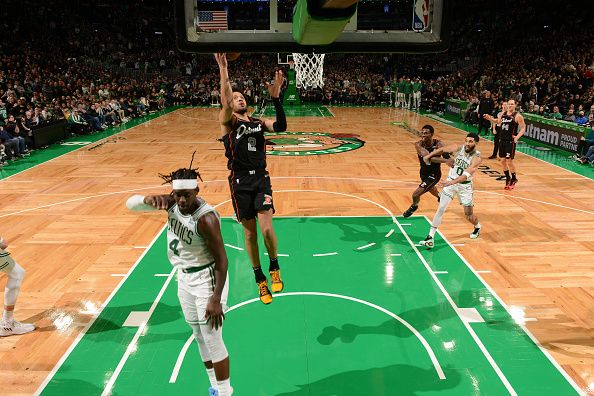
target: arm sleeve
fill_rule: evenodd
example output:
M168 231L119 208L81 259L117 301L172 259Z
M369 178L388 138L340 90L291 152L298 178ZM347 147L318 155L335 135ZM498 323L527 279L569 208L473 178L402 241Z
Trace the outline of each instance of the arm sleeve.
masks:
M286 131L287 127L286 117L280 98L274 98L273 103L275 108L276 116L276 120L273 125L274 132L281 132Z
M129 210L136 211L153 211L158 209L154 207L151 205L145 204L144 201L145 196L141 195L134 195L128 199L126 203L126 205Z

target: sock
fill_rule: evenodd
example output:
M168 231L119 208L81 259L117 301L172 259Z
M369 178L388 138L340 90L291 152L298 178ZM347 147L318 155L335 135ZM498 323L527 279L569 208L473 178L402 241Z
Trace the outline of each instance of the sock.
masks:
M480 223L481 222L477 223L474 227L476 229L480 229L482 227Z
M506 182L509 183L510 179L510 174L509 170L505 170L504 173L506 178Z
M516 173L511 173L511 179L513 180L517 180L516 175Z
M433 227L431 227L429 232L429 236L432 238L433 238L436 232L437 228Z
M278 258L270 258L270 262L269 271L277 270L280 269L278 262Z
M262 271L261 267L259 266L253 268L256 281L258 283L263 281L267 279L266 278Z
M217 379L217 383L218 395L221 396L230 396L231 392L230 379L228 378L229 379L218 381Z
M215 373L214 368L206 368L206 371L208 375L211 387L217 389L217 381Z
M4 322L9 323L13 321L14 320L13 313L14 315L14 311L11 310L11 311L4 310L3 313L3 318Z

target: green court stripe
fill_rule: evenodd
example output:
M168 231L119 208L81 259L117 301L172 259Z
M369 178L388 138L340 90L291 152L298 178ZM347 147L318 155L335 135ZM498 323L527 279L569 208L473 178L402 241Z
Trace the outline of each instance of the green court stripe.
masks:
M171 266L163 257L167 258L166 243L166 233L163 229L152 245L101 312L43 389L40 394L45 395L86 394L100 394L107 379L107 375L114 370L136 332L137 328L133 327L121 327L131 311L148 311L163 283L162 279L153 274L171 271Z
M546 394L567 395L578 394L572 383L552 363L517 323L474 273L467 267L441 235L437 234L434 250L422 250L423 257L433 262L435 271L445 270L449 272L438 277L459 308L476 308L486 322L470 324L519 395L539 395ZM423 240L431 225L427 218L417 216L406 219L413 225L405 230L419 240Z
M359 307L323 300L310 300L296 297L281 299L266 307L255 303L228 315L225 339L234 363L233 379L239 388L250 394L300 395L303 393L285 393L295 384L302 384L309 394L326 394L326 386L339 387L338 394L360 394L357 385L379 375L376 381L367 385L378 387L375 393L392 392L381 386L405 386L412 377L412 389L401 389L403 394L433 390L445 395L471 394L476 383L493 394L505 394L505 389L447 301L400 232L396 232L388 239L384 235L394 226L388 216L373 217L313 218L276 218L275 227L289 255L281 264L285 278L290 280L290 290L321 291L363 298L396 313L421 332L432 347L447 376L447 380L435 382L435 370L424 369L428 359L415 342L392 321L366 314ZM421 253L434 270L449 270L440 279L458 307L475 307L488 322L471 325L519 394L575 394L571 387L536 346L513 321L495 298L488 307L479 299L492 297L489 292L449 245L444 244L438 233L436 249ZM170 283L149 321L146 334L138 339L137 352L131 355L114 387L114 394L183 394L200 392L209 386L195 347L189 349L176 384L169 384L168 379L179 352L191 334L180 310L175 286ZM98 393L132 338L117 326L85 335L43 394ZM168 267L164 232L155 243L101 315L101 319L117 324L112 314L119 310L122 323L130 310L147 310L130 306L136 297L149 306L162 283L147 284L148 278ZM320 329L308 337L308 331L315 323L291 325L290 319L302 310L306 311L333 306L329 311L316 311L310 321L320 316L321 328L353 322L360 333L354 341L319 345ZM230 305L256 297L252 271L243 252L228 251L231 283ZM269 343L271 331L282 348L267 348L267 361L273 362L275 369L268 370L265 382L259 373L251 373L258 351L250 348ZM406 231L414 241L423 239L430 225L425 218L411 217ZM222 219L224 241L238 245L242 239L241 226L230 219ZM254 317L267 328L262 340L246 343L247 332L254 329ZM341 374L333 369L350 361L370 368L362 378L360 370ZM387 276L384 267L392 252L402 255L393 258L394 283L377 282ZM306 356L294 354L290 341L306 336ZM331 248L340 251L339 255L313 259L309 255L314 247L322 250ZM352 248L370 242L378 243L363 252ZM334 350L354 354L335 360ZM299 359L307 359L308 372L300 370ZM459 346L451 350L443 349L445 343ZM336 238L315 238L314 235L335 235ZM339 314L341 322L333 322L333 313ZM377 340L388 340L389 344L376 344ZM160 265L145 273L145 268ZM303 348L303 340L295 348ZM112 356L103 350L115 351Z

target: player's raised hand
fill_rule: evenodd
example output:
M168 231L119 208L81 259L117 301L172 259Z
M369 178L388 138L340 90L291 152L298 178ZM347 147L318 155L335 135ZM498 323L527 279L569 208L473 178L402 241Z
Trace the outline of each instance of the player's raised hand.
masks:
M280 91L283 81L283 74L281 70L277 70L275 73L274 81L274 85L270 85L267 81L266 85L272 98L278 98L280 95Z
M222 327L223 321L225 318L223 311L222 305L219 300L216 299L211 296L208 301L205 313L205 318L209 323L211 327L216 330L220 327Z
M214 56L220 68L227 68L228 65L226 55L225 53L215 53Z

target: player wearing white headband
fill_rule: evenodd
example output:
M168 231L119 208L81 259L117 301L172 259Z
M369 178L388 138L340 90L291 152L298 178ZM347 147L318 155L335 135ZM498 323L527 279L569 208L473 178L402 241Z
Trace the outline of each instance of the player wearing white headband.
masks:
M2 319L0 322L0 336L21 335L32 331L36 328L33 324L17 322L13 316L15 306L22 282L23 282L25 271L20 265L13 260L7 250L8 244L0 235L0 271L6 273L8 278L4 294L4 309Z
M167 239L169 261L177 269L178 287L178 297L186 320L192 329L195 338L211 384L210 395L227 396L233 393L229 377L229 356L221 334L228 293L228 262L220 229L220 217L214 208L197 195L199 191L198 180L200 176L196 169L191 169L191 163L190 168L177 170L168 175L160 175L166 182L172 184L173 190L170 195L151 195L147 196L135 195L129 198L126 205L131 210L137 211L152 210L166 210L168 214Z

